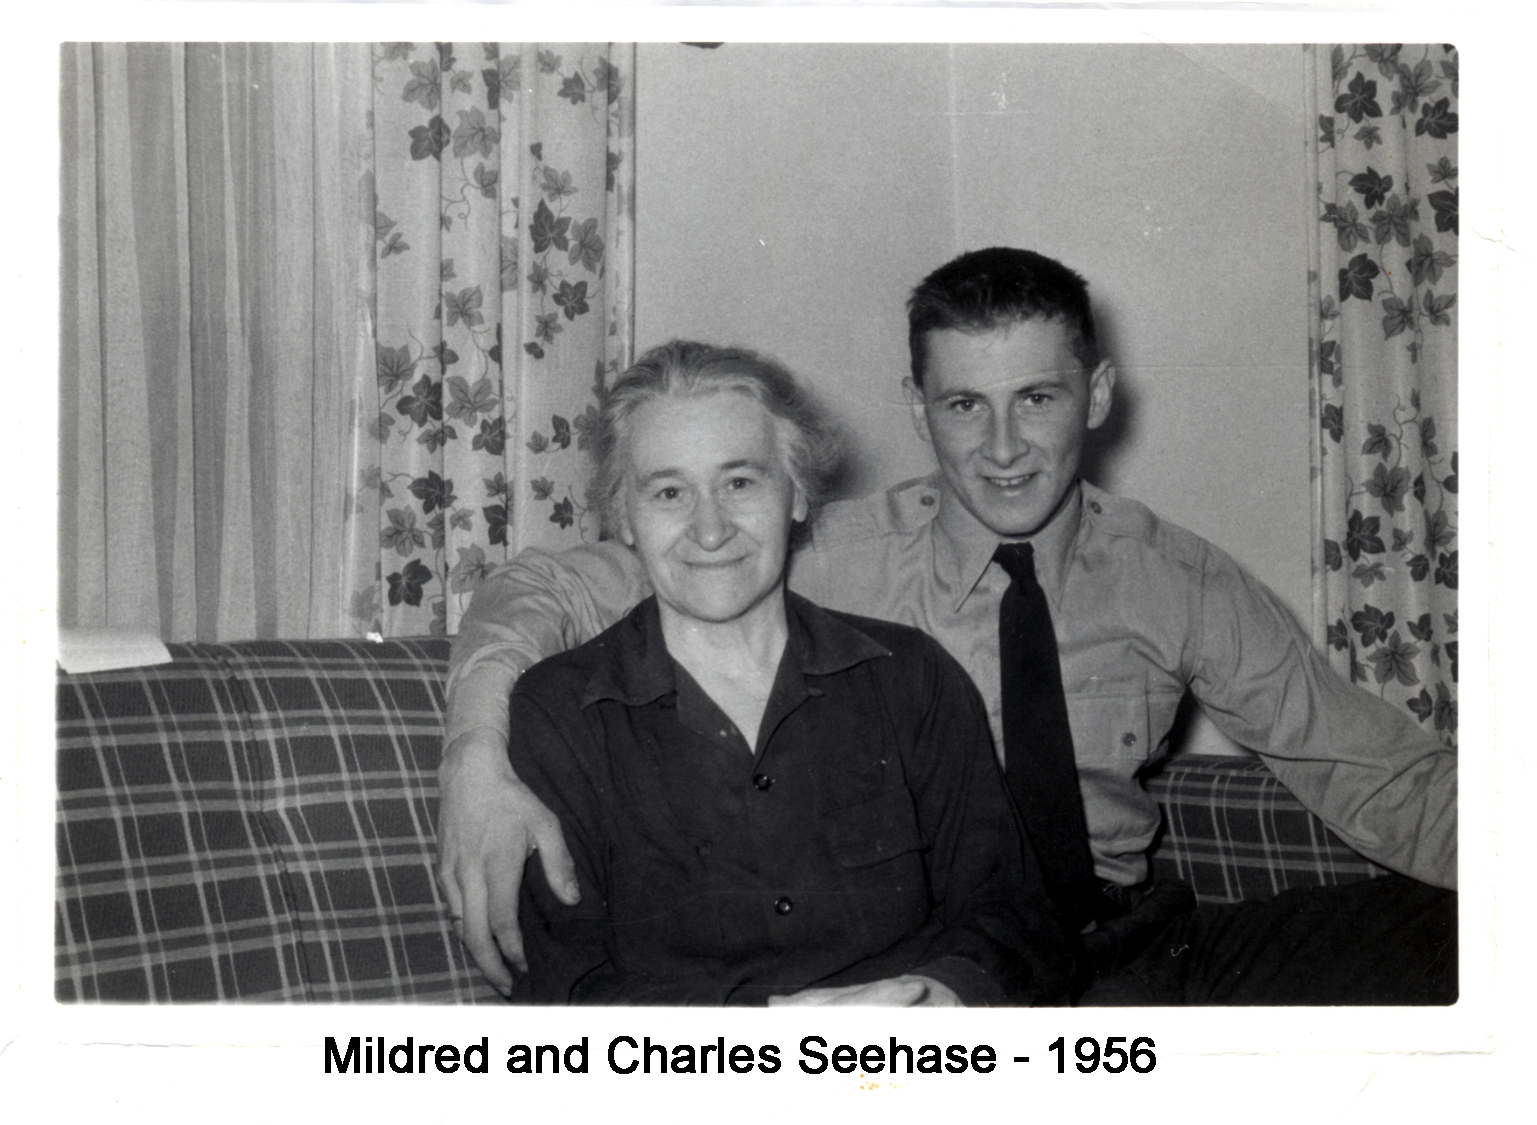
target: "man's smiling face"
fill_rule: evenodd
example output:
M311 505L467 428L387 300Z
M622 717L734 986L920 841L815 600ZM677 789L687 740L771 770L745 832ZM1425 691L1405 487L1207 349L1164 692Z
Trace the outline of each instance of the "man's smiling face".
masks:
M925 335L924 387L906 383L918 433L933 444L945 487L982 524L1003 538L1031 536L1050 521L1076 479L1086 432L1100 426L1108 415L1115 375L1108 361L1089 372L1073 354L1071 330L1063 321L1034 319L983 331L939 329Z

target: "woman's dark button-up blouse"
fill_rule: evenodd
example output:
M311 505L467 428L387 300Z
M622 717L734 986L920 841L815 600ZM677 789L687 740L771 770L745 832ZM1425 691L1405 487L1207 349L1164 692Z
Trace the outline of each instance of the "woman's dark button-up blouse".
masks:
M915 971L946 983L968 1004L1061 1002L1067 983L1066 943L1005 795L980 698L962 670L934 641L915 629L824 610L787 594L789 637L754 748L749 746L726 715L667 653L654 597L591 642L537 665L520 679L511 698L511 762L519 775L560 819L584 895L576 908L557 903L535 862L528 865L520 911L531 972L519 982L519 998L544 1003L751 1004L809 987L864 983Z

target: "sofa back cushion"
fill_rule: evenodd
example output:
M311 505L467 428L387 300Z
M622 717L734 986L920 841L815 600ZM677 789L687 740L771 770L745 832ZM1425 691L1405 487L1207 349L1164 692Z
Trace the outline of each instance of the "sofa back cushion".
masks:
M282 872L311 999L327 1002L380 1000L418 1002L501 1001L464 956L433 878L437 800L436 773L441 751L448 641L434 640L253 642L229 646L229 670L248 702L261 819Z
M1388 873L1385 869L1352 850L1322 820L1307 810L1257 757L1175 755L1147 780L1148 789L1163 808L1163 824L1152 854L1154 871L1161 877L1179 879L1192 886L1200 902L1216 903L1268 897L1292 887L1344 884Z

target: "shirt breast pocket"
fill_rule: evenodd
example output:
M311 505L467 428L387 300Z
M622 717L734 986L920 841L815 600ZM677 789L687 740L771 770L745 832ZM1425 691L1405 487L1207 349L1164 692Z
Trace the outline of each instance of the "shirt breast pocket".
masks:
M1067 701L1086 821L1098 872L1105 877L1133 883L1146 873L1144 854L1162 820L1159 807L1138 778L1141 771L1165 752L1164 743L1182 693L1161 688L1152 690L1140 679L1096 680L1089 691L1076 694Z
M923 843L911 795L904 787L888 790L871 799L829 811L825 819L831 856L840 866L846 868L866 868L921 850Z
M1093 680L1089 690L1071 695L1067 701L1075 755L1081 774L1086 772L1130 777L1151 756L1153 748L1150 744L1150 697L1145 683L1139 679Z
M827 939L847 942L849 948L873 950L886 948L922 927L932 908L923 839L911 793L905 788L893 788L865 801L829 811L824 817L830 853L834 866L828 888L836 893L828 923Z

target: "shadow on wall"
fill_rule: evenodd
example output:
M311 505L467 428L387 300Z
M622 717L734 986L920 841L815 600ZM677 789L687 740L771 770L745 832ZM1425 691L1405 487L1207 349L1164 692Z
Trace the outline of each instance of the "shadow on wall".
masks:
M834 400L818 389L827 385L818 378L803 375L803 389L815 410L834 433L843 453L828 483L827 501L857 498L885 488L894 482L876 480L866 452L868 441Z
M1117 376L1110 413L1105 423L1097 430L1090 432L1084 446L1081 474L1084 478L1106 490L1115 493L1122 491L1120 467L1123 453L1134 444L1141 394L1140 390L1121 363L1123 358L1118 348L1115 319L1108 309L1096 306L1094 313L1101 354L1116 362Z

